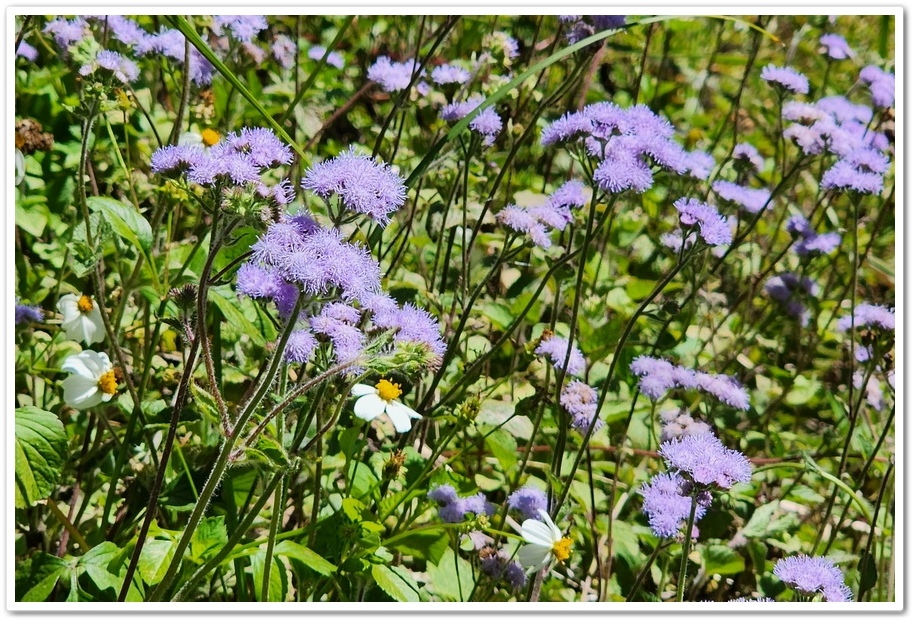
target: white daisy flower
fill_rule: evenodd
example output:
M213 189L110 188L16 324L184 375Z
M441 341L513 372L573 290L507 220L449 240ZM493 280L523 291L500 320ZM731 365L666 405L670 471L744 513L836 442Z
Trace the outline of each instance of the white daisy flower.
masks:
M530 573L551 565L556 561L563 562L569 558L572 543L572 539L563 535L546 511L538 509L541 520L533 519L528 519L523 522L520 532L527 543L519 549L518 556L519 561Z
M394 425L395 430L400 433L408 432L411 428L410 418L418 419L423 416L396 400L402 392L399 384L382 379L374 387L363 384L355 384L351 391L352 394L359 397L354 406L354 414L361 419L370 421L383 414L387 415Z
M59 311L63 316L62 327L65 331L68 339L76 341L83 341L88 345L103 341L105 337L105 331L100 311L97 305L91 297L84 295L78 297L74 294L66 294L59 299L57 307Z
M190 131L180 134L178 140L178 145L183 146L198 146L208 148L216 144L221 140L220 134L216 131L208 128L201 131Z
M69 357L63 363L62 370L72 374L62 382L64 393L64 400L67 404L76 409L86 409L108 401L117 393L117 380L116 373L107 354L86 350Z

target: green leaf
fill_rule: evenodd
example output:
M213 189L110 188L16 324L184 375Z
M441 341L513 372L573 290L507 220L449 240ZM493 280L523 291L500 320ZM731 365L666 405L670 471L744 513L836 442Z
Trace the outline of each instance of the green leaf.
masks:
M55 414L30 406L15 409L15 507L20 508L27 508L46 498L58 483L61 470L65 460L66 442L66 434L63 425Z
M100 590L111 589L116 592L120 590L122 582L122 578L111 571L112 567L118 572L117 560L122 550L114 543L106 541L94 547L78 559L77 569L82 573L87 574Z
M18 595L23 584L28 588L21 597L17 597L17 601L30 602L42 602L46 600L56 585L60 576L69 568L64 560L43 552L39 552L22 565L28 565L28 572L22 576L17 575L16 582L16 591Z
M386 565L373 565L371 573L373 578L382 590L397 602L418 602L419 598L418 589L415 585L411 586L404 578Z
M227 323L240 333L246 335L257 345L263 347L265 343L263 331L244 315L240 308L242 304L229 286L222 286L209 289L210 298L221 312Z
M337 571L337 567L310 549L300 544L290 541L283 541L275 546L274 551L274 555L284 556L291 559L298 560L314 571L324 576L329 576Z
M160 582L171 560L177 545L173 540L155 539L146 542L138 560L138 571L142 580L148 585L152 586Z
M878 572L874 557L871 553L865 553L861 558L857 568L859 575L859 595L863 594L875 586L878 578Z
M518 462L518 455L516 441L514 437L504 430L498 429L488 434L485 440L486 446L498 460L503 471L508 474L512 472L517 468Z
M743 557L731 548L723 545L708 545L702 548L702 555L705 569L707 574L733 575L743 572L745 568L745 561Z
M470 563L455 554L449 547L438 564L427 563L427 572L431 581L424 587L443 601L463 601L468 598L474 585L473 573Z
M286 570L279 562L275 556L271 559L272 566L269 579L268 592L266 599L263 593L263 579L264 575L266 551L261 549L250 557L252 565L252 574L254 581L254 597L256 601L279 602L284 602L288 588L286 580Z
M757 508L752 516L746 525L742 530L743 535L749 538L757 538L765 536L771 532L769 526L771 517L779 505L779 500L775 500Z
M205 562L208 554L215 553L229 541L223 516L205 518L199 525L191 541L186 557L199 564Z
M430 527L428 531L413 531L397 535L385 541L385 546L398 551L402 554L420 558L437 565L449 546L449 538L447 533L438 527Z
M103 215L118 235L138 249L142 249L146 253L150 252L153 240L153 235L150 224L142 214L133 206L108 197L88 197L87 202L90 209Z

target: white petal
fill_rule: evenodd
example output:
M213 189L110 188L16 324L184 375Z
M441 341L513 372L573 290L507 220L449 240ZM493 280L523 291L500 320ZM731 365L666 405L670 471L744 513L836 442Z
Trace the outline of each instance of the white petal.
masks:
M84 325L87 336L87 344L91 344L104 341L106 335L100 310L98 305L93 305L93 309L88 314L84 315Z
M57 308L63 317L62 326L70 323L81 315L77 305L78 301L78 297L73 294L67 294L59 298Z
M410 413L416 413L401 403L396 401L392 401L387 404L386 413L394 425L396 431L400 433L408 432L411 428Z
M534 544L526 544L519 549L518 556L519 562L526 568L534 567L535 568L541 568L550 562L552 555L552 549Z
M378 393L375 387L363 384L355 384L351 390L351 395L360 396L373 393Z
M98 405L102 400L102 392L99 391L97 381L73 374L62 382L64 393L64 401L73 408L80 409L85 409Z
M81 356L83 352L78 355L73 355L66 358L61 368L62 370L82 377L94 379L97 383L98 377L93 370L89 366L93 363L85 357Z
M556 542L563 538L563 534L562 533L553 521L550 516L546 511L542 509L538 509L538 512L542 519L545 523L550 529L552 534L552 542Z
M555 542L553 533L549 526L542 522L534 519L528 519L523 522L521 530L521 535L527 542L536 544L551 548Z
M386 404L376 393L364 395L357 400L354 406L354 413L358 418L369 421L379 416L385 411Z

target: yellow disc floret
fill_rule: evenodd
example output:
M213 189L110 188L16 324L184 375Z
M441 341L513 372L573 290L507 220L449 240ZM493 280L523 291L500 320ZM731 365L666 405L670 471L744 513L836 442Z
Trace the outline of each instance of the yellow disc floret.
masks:
M112 370L105 373L99 378L98 385L99 389L105 394L114 395L117 391L117 382L115 370Z
M212 146L220 141L220 135L217 131L210 129L204 129L201 133L201 138L203 142L206 146Z
M391 382L385 379L381 379L375 386L378 392L379 397L384 401L389 402L396 399L401 395L402 391L399 384Z
M78 299L77 306L80 312L85 313L92 311L93 307L93 303L90 297L85 295L83 295Z
M553 545L552 552L555 557L559 562L563 562L569 558L570 554L571 546L573 542L571 538L567 537L563 537Z

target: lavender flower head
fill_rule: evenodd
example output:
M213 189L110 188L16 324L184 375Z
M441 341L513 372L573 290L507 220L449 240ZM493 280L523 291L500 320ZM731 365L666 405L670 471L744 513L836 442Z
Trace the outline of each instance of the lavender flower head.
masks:
M290 335L283 355L284 359L287 363L307 363L318 346L318 342L310 330L294 330Z
M764 168L764 160L756 148L752 145L748 143L740 143L735 146L732 156L736 163L743 167L747 167L759 173Z
M739 451L726 448L711 431L697 434L670 440L661 445L659 452L669 467L688 477L695 483L706 486L714 485L726 490L740 482L746 483L751 481L751 465L746 456Z
M44 320L44 313L40 307L21 304L17 302L15 305L15 324L17 325L32 322L40 322Z
M712 206L695 199L682 198L675 201L674 205L680 215L681 224L691 227L697 226L699 230L699 235L707 244L714 246L732 244L732 234L731 227L727 219L719 214L717 210Z
M386 295L376 295L364 298L361 302L373 312L373 324L377 327L388 330L395 329L393 339L396 344L400 342L422 344L434 357L433 366L437 368L446 349L446 345L442 338L438 322L429 312L409 303L400 308L395 301Z
M567 358L567 351L569 351L569 360L565 371L572 376L578 376L584 373L586 365L585 358L579 349L573 345L571 348L568 340L559 336L551 336L542 340L535 350L535 354L548 357L552 362L556 369L562 369Z
M567 384L561 392L559 400L560 404L571 416L571 427L577 430L580 434L585 435L597 415L597 407L598 395L595 389L580 381L574 381ZM594 430L598 430L605 423L599 419L595 424Z
M369 67L367 76L369 80L377 83L381 86L382 90L389 93L405 89L409 86L413 73L416 68L416 62L412 60L408 60L404 62L397 62L393 61L387 56L382 56L377 59L373 65Z
M268 27L266 18L262 15L219 15L214 17L213 28L218 37L229 33L238 40L244 42L249 42L260 32Z
M866 303L863 303L856 306L852 315L841 317L836 324L839 331L846 331L854 327L876 327L890 331L895 331L895 309Z
M327 56L326 63L339 69L344 69L345 61L342 55L337 52L332 52ZM314 46L309 49L308 54L309 58L317 61L322 59L327 51L325 47L319 46Z
M519 511L525 519L540 519L539 510L548 511L548 499L546 493L532 486L526 486L518 489L509 496L508 501L508 507L512 510Z
M161 53L174 61L183 65L185 57L185 37L180 31L173 29L161 29L159 33L149 35L136 44L135 49L139 55L144 56L153 52ZM205 85L211 83L215 70L212 64L195 48L191 45L189 61L189 71L191 79L196 85Z
M492 145L496 136L502 129L502 121L493 106L489 106L478 113L470 123L469 127L484 137L484 145ZM485 98L481 95L475 95L462 102L447 104L439 114L442 119L449 122L455 122L465 117L481 104Z
M715 164L714 158L707 153L699 150L685 153L685 159L684 163L686 167L686 171L691 177L701 180L706 180L709 176Z
M880 194L884 188L884 175L889 168L889 159L883 153L867 147L859 147L848 152L828 170L824 174L821 181L821 187L827 189L848 190L870 194Z
M381 225L386 225L390 220L390 213L400 208L405 203L407 190L402 178L391 169L390 165L378 163L368 156L358 155L352 146L349 151L341 154L332 159L313 166L307 171L302 181L302 186L326 200L332 195L338 195L342 206L349 210L368 215Z
M284 34L280 34L275 37L270 49L273 56L284 69L289 69L294 65L296 56L297 47L295 43L291 38Z
M16 56L24 58L29 61L34 62L38 59L38 50L34 46L23 40L20 43L16 51Z
M837 601L842 602L851 601L852 597L851 590L846 586L841 572L835 563L824 557L811 557L804 554L781 559L777 562L773 570L774 575L794 589L807 594L819 593L828 601Z
M764 67L760 77L766 81L774 83L780 88L786 91L801 94L807 94L809 90L809 85L807 77L795 70L787 67L779 67L771 64Z
M53 35L56 43L62 50L66 50L70 45L80 40L89 35L89 24L81 17L76 17L70 21L64 18L57 18L48 23L43 30L43 32Z
M638 356L631 362L630 370L639 377L639 391L656 401L671 389L678 387L685 389L700 389L712 394L721 401L732 407L747 410L750 406L749 397L746 390L736 381L728 376L695 371L671 363L663 359L647 356Z
M817 234L802 215L794 215L788 219L786 226L787 231L793 235L797 235L798 239L793 246L793 250L801 256L816 254L829 254L838 247L841 241L841 235L836 232L830 232L823 234Z
M887 108L894 105L895 95L895 77L893 72L885 72L875 65L868 65L861 70L859 79L869 85L874 106L880 108Z
M494 506L485 500L483 493L479 493L465 498L460 497L452 485L444 484L433 489L428 493L427 497L439 505L439 515L442 520L451 523L459 523L464 521L466 513L483 514L492 514L495 510Z
M448 64L443 64L433 69L431 75L432 81L438 85L455 84L465 84L470 80L471 76L467 70L459 66Z
M718 180L712 184L713 190L721 197L726 200L736 204L746 211L752 214L757 214L766 207L771 208L770 199L770 191L767 189L754 189L745 187L738 184L723 180Z
M647 516L650 527L655 535L661 538L672 538L679 535L689 517L692 503L690 495L691 485L679 474L662 473L655 476L637 491L643 496L643 511ZM702 491L697 493L697 504L694 520L698 520L704 516L712 501L708 491ZM699 535L694 523L693 539Z
M818 42L825 47L825 52L830 59L840 60L850 58L853 54L852 50L845 39L840 35L831 33L823 35Z
M686 411L675 409L661 411L659 415L662 425L660 439L662 443L686 436L711 432L710 426L706 423L695 419Z
M83 76L87 76L93 73L99 68L104 69L112 73L121 83L126 84L134 82L139 76L140 71L137 65L130 59L116 52L108 50L101 50L97 54L93 62L85 64L80 68L79 73Z

